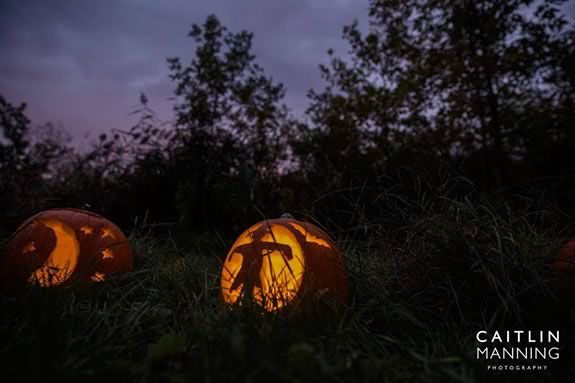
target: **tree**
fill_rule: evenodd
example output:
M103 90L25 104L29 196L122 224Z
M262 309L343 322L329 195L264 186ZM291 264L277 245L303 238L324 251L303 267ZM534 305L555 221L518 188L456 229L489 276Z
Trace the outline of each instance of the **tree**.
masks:
M21 161L26 159L26 150L29 145L26 136L29 130L30 121L24 114L26 107L25 103L17 107L9 103L4 97L0 96L0 126L2 129L2 140L0 140L0 172L4 177L15 168L19 166Z
M51 124L47 124L34 129L30 129L30 121L25 113L26 105L14 106L0 95L0 209L3 213L3 218L0 229L11 228L26 214L32 212L42 206L42 199L50 195L52 177L56 171L54 167L58 164L59 160L69 152L68 143L64 132Z
M101 133L88 151L74 153L58 171L59 179L55 186L54 194L69 205L89 208L115 218L120 224L129 225L134 223L134 217L145 215L149 210L152 214L151 219L162 221L166 219L173 219L173 190L166 188L165 181L169 174L167 150L168 145L167 138L169 130L159 120L154 111L149 107L146 95L139 95L140 102L132 113L138 120L130 129L114 129L107 133Z
M331 66L320 68L328 85L322 92L311 92L310 115L319 127L320 136L329 137L337 134L354 137L343 153L361 153L379 169L384 169L406 150L413 153L428 151L439 157L461 160L473 167L466 169L483 189L511 183L514 179L511 167L526 155L527 142L535 132L528 131L530 111L540 109L549 118L553 119L560 104L558 100L566 95L565 84L555 81L561 69L557 62L565 57L569 40L568 25L557 8L564 0L546 0L538 2L531 0L456 0L373 0L370 4L369 32L363 34L356 23L344 28L344 37L351 46L351 60L338 59L331 51ZM553 124L538 125L539 135L550 136Z
M175 133L172 139L172 154L179 167L178 174L185 176L179 186L179 193L184 215L193 216L194 221L200 223L214 216L214 210L221 206L232 207L236 205L244 209L247 200L253 204L269 205L274 196L272 190L277 180L278 170L286 149L284 133L289 125L287 110L283 103L284 87L265 75L262 68L254 62L256 57L251 53L253 35L245 31L237 33L228 32L215 16L209 16L203 25L194 24L189 35L195 43L195 56L189 64L184 66L179 58L168 59L172 79L176 82ZM222 193L222 201L216 201L218 192ZM234 197L242 193L241 198L234 202Z

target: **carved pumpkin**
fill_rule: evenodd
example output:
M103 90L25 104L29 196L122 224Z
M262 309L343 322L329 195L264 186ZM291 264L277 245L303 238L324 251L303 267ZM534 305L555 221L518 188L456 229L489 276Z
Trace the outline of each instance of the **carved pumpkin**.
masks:
M562 246L557 257L552 261L551 266L552 269L557 272L575 272L575 240L569 240Z
M133 254L128 240L118 227L106 219L94 213L75 209L54 209L41 212L25 221L10 238L6 250L2 255L0 279L3 285L14 286L28 283L44 287L74 282L96 282L105 280L112 273L132 271L133 265Z
M302 298L303 294L312 294L335 298L346 305L349 299L349 292L341 255L334 243L326 234L314 225L288 218L260 221L242 233L233 245L224 262L221 280L221 296L224 302L232 304L246 298L255 301L268 311L276 311Z

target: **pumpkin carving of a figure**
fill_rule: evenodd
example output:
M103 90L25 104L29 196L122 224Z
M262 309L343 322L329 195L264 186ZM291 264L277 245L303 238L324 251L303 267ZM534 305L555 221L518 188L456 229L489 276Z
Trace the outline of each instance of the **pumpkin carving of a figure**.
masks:
M221 297L225 303L235 303L243 299L251 299L261 305L266 311L277 311L302 299L303 294L333 298L342 303L347 304L349 300L349 292L341 255L334 243L326 234L314 225L289 218L282 218L262 221L254 225L241 234L233 245L224 262L221 279Z
M111 274L131 271L133 267L133 254L128 240L119 228L107 219L89 211L65 208L44 211L26 220L16 231L10 239L0 261L1 268L0 281L6 286L29 284L45 287L70 283L86 283L103 281Z

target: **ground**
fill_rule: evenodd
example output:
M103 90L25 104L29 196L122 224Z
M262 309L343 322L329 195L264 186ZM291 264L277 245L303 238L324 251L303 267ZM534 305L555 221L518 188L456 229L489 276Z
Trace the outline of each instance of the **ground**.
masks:
M326 306L306 315L265 313L256 306L226 307L220 302L218 289L222 261L233 239L223 240L211 234L189 240L136 228L130 235L136 254L135 271L89 287L24 288L0 291L0 358L5 375L36 381L232 381L489 381L501 379L523 381L572 381L574 374L575 314L573 296L574 274L553 272L549 264L570 232L569 218L554 210L537 206L511 208L512 202L473 201L432 196L411 200L390 196L379 214L347 230L331 230L344 255L353 299L349 307L330 310ZM545 372L491 372L475 356L477 330L525 329L559 329L561 333L561 357Z

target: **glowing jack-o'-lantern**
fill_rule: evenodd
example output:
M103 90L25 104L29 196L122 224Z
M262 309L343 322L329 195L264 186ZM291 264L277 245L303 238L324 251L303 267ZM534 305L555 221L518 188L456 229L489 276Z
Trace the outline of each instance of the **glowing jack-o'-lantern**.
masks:
M575 272L575 240L569 240L562 246L557 257L552 261L551 266L554 271L559 272Z
M133 254L128 240L118 227L108 220L94 213L75 209L55 209L42 212L30 218L21 225L9 240L6 251L2 255L0 281L5 285L33 284L45 287L73 282L97 282L105 280L112 273L132 271L133 265Z
M345 304L349 299L349 292L341 255L332 240L316 226L289 218L282 218L263 221L254 225L239 236L225 259L221 279L221 297L225 303L237 303L243 298L252 299L268 311L276 311L300 299L302 295L311 293L335 298Z

